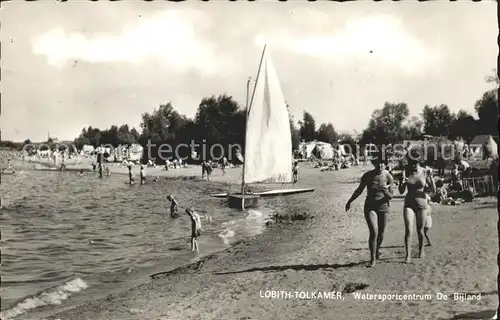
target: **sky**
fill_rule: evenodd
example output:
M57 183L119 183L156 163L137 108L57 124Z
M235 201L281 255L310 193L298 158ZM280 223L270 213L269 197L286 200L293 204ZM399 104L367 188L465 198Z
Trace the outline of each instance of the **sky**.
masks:
M360 1L345 3L297 1L283 2L264 1L259 3L238 2L184 3L129 1L114 2L56 1L23 2L17 1L2 4L0 39L2 43L1 76L1 109L0 124L2 140L45 140L48 135L64 140L72 140L87 126L104 128L125 123L139 128L141 113L152 111L162 103L171 102L180 113L193 118L202 97L227 93L244 106L247 78L256 76L263 43L267 43L286 99L296 120L300 119L304 110L310 112L318 123L331 122L338 131L363 131L373 111L383 106L384 102L407 102L412 116L418 116L425 105L447 104L453 112L464 109L474 114L474 102L493 86L485 82L485 77L492 74L498 53L496 5L495 1L469 2L405 3Z

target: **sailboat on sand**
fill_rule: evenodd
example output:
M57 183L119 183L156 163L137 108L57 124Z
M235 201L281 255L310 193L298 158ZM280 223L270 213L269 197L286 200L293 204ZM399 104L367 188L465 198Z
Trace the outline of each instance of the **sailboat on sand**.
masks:
M292 183L292 150L291 135L288 110L278 77L269 54L264 46L258 72L249 106L246 111L246 128L244 156L242 178L241 193L222 193L211 196L223 198L227 196L230 207L241 209L257 207L259 197L293 194L315 191L311 188L299 189L279 189L256 193L245 192L246 185L250 183Z

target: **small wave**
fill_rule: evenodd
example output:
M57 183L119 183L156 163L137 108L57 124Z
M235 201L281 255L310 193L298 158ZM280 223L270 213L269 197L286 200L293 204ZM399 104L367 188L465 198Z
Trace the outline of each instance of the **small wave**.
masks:
M248 214L246 218L246 219L250 220L251 219L262 219L264 215L263 214L262 212L255 210L248 210Z
M76 278L54 289L48 290L34 297L27 298L13 308L4 311L0 313L0 318L5 320L12 319L31 310L42 306L53 305L59 305L71 295L79 292L89 287L88 284L80 278Z
M218 235L223 241L226 245L229 245L229 239L233 237L234 237L235 233L234 231L228 228L226 228L223 232Z

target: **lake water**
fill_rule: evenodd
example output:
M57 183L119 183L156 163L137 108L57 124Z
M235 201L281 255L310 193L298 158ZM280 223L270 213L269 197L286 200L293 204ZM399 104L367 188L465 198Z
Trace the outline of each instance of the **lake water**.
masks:
M265 227L265 223L274 212L261 206L258 210L239 211L231 209L221 200L209 197L210 193L227 191L230 186L191 180L170 180L164 179L141 186L126 184L128 177L121 175L112 175L101 180L92 172L81 177L72 172L49 172L21 171L13 175L1 176L0 193L3 205L0 211L2 285L0 291L2 299L0 318L5 319L37 319L48 312L71 307L114 292L128 289L145 281L151 273L168 270L194 260L198 256L190 251L190 223L186 214L176 219L171 219L168 213L169 204L165 197L170 193L175 195L179 202L181 212L190 204L201 214L208 214L213 218L211 223L203 222L203 232L199 242L201 256L222 250L243 238L261 233Z

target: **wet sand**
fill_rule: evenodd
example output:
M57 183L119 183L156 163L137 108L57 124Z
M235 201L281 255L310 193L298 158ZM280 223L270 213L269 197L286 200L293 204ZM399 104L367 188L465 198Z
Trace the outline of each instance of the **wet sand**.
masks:
M363 199L359 198L348 213L343 212L345 203L354 189L361 173L370 167L353 168L335 172L322 172L302 166L299 187L315 187L315 193L287 196L274 201L286 201L290 213L309 211L316 217L310 220L273 224L261 235L244 241L230 249L201 259L197 262L166 273L134 289L54 315L48 319L141 319L336 319L486 319L492 316L498 302L496 289L497 217L497 199L487 198L458 206L433 206L433 227L429 233L434 246L426 248L426 258L417 259L417 234L413 234L413 262L408 265L404 264L402 197L393 200L385 239L383 245L381 261L373 268L365 268L369 256L367 245L368 232L362 213ZM432 301L371 301L355 299L355 293L388 293L431 294ZM296 292L341 291L343 299L299 299L294 296ZM293 299L273 299L261 297L265 290L281 290L291 292ZM454 301L453 293L481 293L481 301ZM159 171L163 176L201 174L198 167L171 171ZM216 169L213 180L239 179L239 169L230 169L224 178ZM446 301L436 300L438 292L448 297ZM148 174L153 175L154 171L148 168Z

